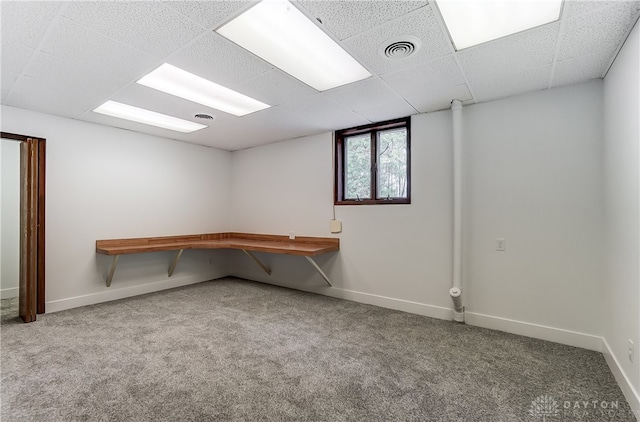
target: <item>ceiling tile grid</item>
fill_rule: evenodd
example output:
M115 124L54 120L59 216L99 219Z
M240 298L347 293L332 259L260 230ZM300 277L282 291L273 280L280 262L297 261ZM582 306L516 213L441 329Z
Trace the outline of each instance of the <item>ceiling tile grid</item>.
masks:
M451 54L451 43L443 33L431 7L423 7L394 20L362 33L344 40L344 44L351 54L373 73L379 75ZM416 37L422 41L422 47L408 57L400 59L391 59L380 55L378 51L381 46L390 40L407 35Z
M498 78L490 79L486 79L470 82L471 88L474 92L476 101L488 101L524 93L548 88L549 80L550 79L552 66L550 65L545 67L530 69L521 73L503 76Z
M399 17L422 7L427 6L428 2L416 0L406 1L399 0L393 1L376 1L364 0L354 1L298 0L297 2L307 13L312 18L319 19L322 25L339 40L343 40Z
M210 32L168 58L167 62L177 67L224 86L229 87L248 80L261 74L271 71L274 67L214 32Z
M235 150L242 149L288 139L293 139L303 136L324 132L327 130L307 120L303 117L297 116L279 108L270 108L246 116L242 119L237 119L219 127L214 122L210 129L210 137L213 143L224 145L224 149Z
M11 72L21 74L36 50L32 48L24 45L8 43L3 40L1 48L2 53L1 70L3 72Z
M138 49L148 54L162 59L188 42L198 35L204 32L205 28L185 18L181 18L174 10L156 1L145 2L115 1L87 2L83 1L70 2L62 15L75 22L116 40L124 44Z
M55 16L55 12L43 7L43 2L0 1L1 27L11 29L2 31L2 46L4 51L5 44L17 44L29 47L33 49L37 48L49 25Z
M123 119L117 119L103 114L90 112L85 114L82 120L102 125L124 129L160 137L202 145L208 146L212 146L212 143L201 137L202 131L198 131L190 133L182 133L178 132Z
M51 114L69 117L73 117L81 115L88 107L93 107L94 100L92 96L80 96L76 95L75 90L65 90L47 81L27 76L22 76L15 84L14 88L10 97L5 103L10 106Z
M150 70L154 65L158 64L158 59L98 33L96 33L65 18L60 18L41 47L41 51L36 54L32 63L25 70L25 74L43 81L47 81L53 86L74 91L73 95L82 100L91 99L92 108L97 106L119 89ZM70 117L70 113L55 112Z
M372 122L379 122L409 116L417 113L417 110L412 107L406 100L399 100L388 103L378 104L380 105L354 110L355 113Z
M589 54L602 54L611 58L617 48L624 40L636 21L640 10L640 1L617 1L606 7L600 8L590 12L566 19L558 55L558 60L565 60Z
M378 77L370 77L370 78L330 90L323 93L326 97L334 101L349 110L361 109L399 100L402 98Z
M109 98L115 101L164 114L170 115L175 117L209 126L214 122L217 124L226 123L233 120L238 120L235 116L194 102L170 95L160 91L138 84L134 83ZM195 118L195 114L204 114L211 115L215 119L209 120Z
M4 69L0 72L1 78L0 86L3 93L3 99L5 94L7 95L20 75L17 73Z
M13 84L29 62L54 18L55 14L51 9L43 8L47 4L42 2L23 2L1 1L0 6L0 28L3 28L0 39L0 49L2 53L1 68L3 75L1 88L7 95L11 91ZM3 76L6 72L7 77Z
M317 91L309 86L288 75L279 69L275 68L240 83L229 85L230 88L272 106L276 106L288 102L300 99L317 93Z
M560 23L556 22L542 26L507 37L462 50L456 53L463 69L469 81L495 78L524 72L528 69L550 65L553 61Z
M630 1L628 0L565 0L563 4L563 16L568 18L569 17L573 17L582 14L591 12L601 8L610 6L621 1Z
M55 13L59 10L62 5L66 3L67 2L62 1L48 0L44 0L40 1L36 1L30 2L37 6L41 8L45 9L53 13Z
M556 63L551 84L554 87L582 82L592 79L600 78L606 70L611 60L608 55L598 54L586 55L571 59L560 61Z
M561 21L455 52L434 3L423 0L343 0L339 1L293 0L307 17L321 19L316 23L373 73L373 77L321 93L215 33L215 29L250 7L254 1L123 1L107 2L1 1L1 64L0 99L3 104L50 113L184 141L233 150L296 137L448 108L454 98L469 104L601 77L640 14L640 0L604 1L565 0ZM139 85L134 81L165 62L269 104L274 107L240 118ZM90 111L109 98L210 126L188 135L97 114ZM423 46L410 57L392 60L379 54L379 47L407 36L417 37ZM203 121L192 117L197 113L214 114L215 120Z
M328 98L322 94L318 94L299 100L287 103L278 107L282 110L293 115L303 118L310 122L315 124L320 128L327 130L336 130L368 124L370 121L343 107Z
M216 29L230 19L256 3L255 1L227 0L206 1L201 0L199 1L173 1L163 2L164 4L208 29Z
M452 54L429 62L409 67L382 75L381 78L392 88L405 98L416 94L423 91L430 92L446 87L450 87L460 85L465 83L465 79Z
M450 108L451 100L456 99L463 101L472 100L472 97L469 88L465 83L461 85L453 86L434 87L429 91L418 91L413 95L408 97L407 100L418 112L423 113Z

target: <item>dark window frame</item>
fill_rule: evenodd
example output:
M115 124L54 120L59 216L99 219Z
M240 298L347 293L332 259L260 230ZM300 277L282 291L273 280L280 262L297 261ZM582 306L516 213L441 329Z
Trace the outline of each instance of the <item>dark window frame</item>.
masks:
M411 118L407 117L338 131L335 132L335 149L334 198L334 205L362 205L407 204L411 204ZM385 130L406 127L407 136L406 143L407 163L406 167L407 177L407 194L406 198L376 199L378 186L377 173L377 133ZM345 138L355 135L365 134L370 133L371 151L371 199L345 199L344 194L345 188L344 184L345 176Z

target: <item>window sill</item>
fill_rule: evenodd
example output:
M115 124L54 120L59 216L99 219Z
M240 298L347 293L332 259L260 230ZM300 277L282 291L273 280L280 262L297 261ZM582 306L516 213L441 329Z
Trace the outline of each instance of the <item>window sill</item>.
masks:
M380 200L370 200L372 199L364 200L342 200L333 202L336 205L382 205L407 204L411 204L410 198L404 198L400 199Z

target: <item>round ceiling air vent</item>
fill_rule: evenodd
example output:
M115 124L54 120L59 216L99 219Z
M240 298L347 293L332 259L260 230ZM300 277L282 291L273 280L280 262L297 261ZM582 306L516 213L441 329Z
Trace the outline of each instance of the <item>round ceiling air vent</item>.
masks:
M411 36L400 36L386 41L380 45L378 51L381 56L390 59L402 59L410 56L420 49L422 43L418 38Z
M205 114L195 114L195 118L210 120L212 120L215 118L211 115Z

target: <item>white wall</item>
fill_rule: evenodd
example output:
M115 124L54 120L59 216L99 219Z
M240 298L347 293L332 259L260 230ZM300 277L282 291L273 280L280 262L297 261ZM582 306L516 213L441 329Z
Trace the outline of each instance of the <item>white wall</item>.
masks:
M105 287L104 276L112 259L95 253L95 240L100 239L157 236L224 231L229 228L230 153L214 149L103 126L2 106L2 131L47 138L46 269L46 299L48 312L132 295L183 284L207 280L228 274L226 252L186 251L173 276L167 279L167 272L173 253L156 253L121 256L111 288ZM208 256L214 257L214 263L208 264Z
M336 218L343 221L340 253L316 258L333 280L334 289L327 289L324 282L308 263L299 257L261 256L273 268L272 277L267 276L243 256L236 254L238 261L247 265L234 265L235 275L391 307L410 308L415 312L445 318L450 315L447 291L451 274L451 156L451 119L449 113L442 112L415 116L412 120L412 205L364 206L336 206ZM333 206L332 142L330 133L234 152L233 156L232 197L233 228L238 231L280 233L294 231L300 235L330 236L329 227Z
M474 105L464 109L465 137L465 198L464 287L469 322L494 328L505 328L516 321L594 335L601 335L602 224L602 80L595 80L588 83L522 95L503 100ZM496 251L495 238L506 238L506 252ZM571 333L555 333L569 337ZM596 340L594 349L601 343Z
M635 389L634 394L636 405L640 399L637 392L640 388L640 370L638 365L640 342L640 275L639 271L640 253L640 208L639 204L640 174L640 83L640 29L637 23L607 75L604 84L604 158L605 208L605 234L603 291L605 315L604 337L608 347L608 357L614 360L621 370L621 374ZM628 359L627 343L630 338L635 343L634 364ZM628 400L632 402L629 392L625 390Z
M489 103L465 107L466 179L464 295L470 322L596 349L600 347L600 294L602 222L601 190L602 81L594 81L586 84L540 92ZM240 276L444 318L451 318L449 292L451 276L452 148L450 111L419 115L412 118L412 205L337 206L335 216L343 222L340 254L319 259L334 282L335 289L324 288L322 280L305 261L295 257L262 256L275 270L270 278L243 256L235 255L246 266L235 265L235 272ZM318 135L233 153L232 200L234 230L329 236L328 221L332 215L331 135ZM494 240L498 236L507 238L507 252L495 252Z
M0 169L1 186L0 191L0 206L1 212L0 233L1 243L0 247L1 253L0 272L0 297L4 299L18 296L20 255L20 164L20 142L2 139L0 143L1 156Z

